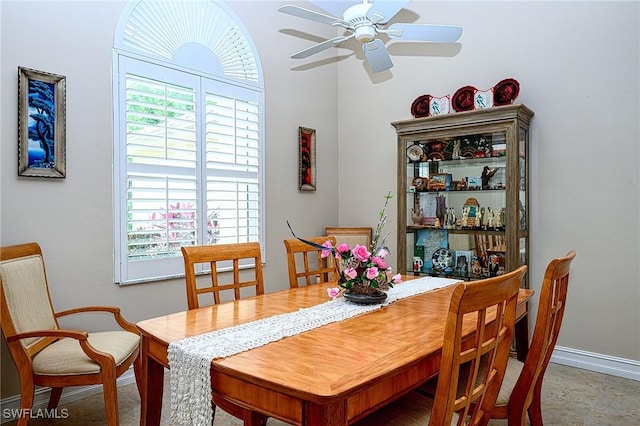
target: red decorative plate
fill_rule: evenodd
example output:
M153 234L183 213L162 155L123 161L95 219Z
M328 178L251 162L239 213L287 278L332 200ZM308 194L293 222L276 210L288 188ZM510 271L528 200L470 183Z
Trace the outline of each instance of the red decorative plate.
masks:
M426 117L429 116L430 101L433 96L426 94L428 95L422 95L415 99L411 106L411 113L414 118Z
M456 91L452 98L451 103L454 110L458 112L465 111L469 111L474 109L474 96L477 90L474 86L464 86Z
M519 93L519 84L517 80L510 78L501 81L494 86L493 91L494 91L493 100L495 106L509 105L516 99Z

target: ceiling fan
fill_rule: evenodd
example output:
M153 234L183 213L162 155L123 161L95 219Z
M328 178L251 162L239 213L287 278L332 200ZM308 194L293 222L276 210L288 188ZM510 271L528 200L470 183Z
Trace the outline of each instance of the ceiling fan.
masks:
M363 51L367 62L374 73L382 72L391 68L393 64L383 41L375 36L382 33L392 39L415 41L450 43L457 41L462 33L462 27L458 26L422 24L396 23L387 26L388 23L410 0L363 0L362 2L351 6L344 10L342 18L338 18L330 15L303 8L295 5L285 5L279 8L280 12L322 23L344 28L347 32L343 35L324 41L292 55L292 59L301 59L338 45L352 38L363 43Z

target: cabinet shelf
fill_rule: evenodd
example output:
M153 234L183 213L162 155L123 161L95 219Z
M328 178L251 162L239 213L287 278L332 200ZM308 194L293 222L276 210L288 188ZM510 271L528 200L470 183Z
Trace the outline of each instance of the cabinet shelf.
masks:
M534 113L523 104L518 104L478 110L393 122L397 134L398 200L398 272L411 273L417 268L416 274L455 277L472 280L513 270L522 264L528 264L529 240L528 236L529 178L528 168L529 126ZM439 267L432 268L432 255L445 248L446 262L452 261L453 273L444 270L441 259L437 257ZM442 224L440 228L433 227L433 222ZM529 287L526 277L524 286ZM472 263L476 273L471 272Z
M407 225L406 229L410 232L418 230L438 230L445 231L450 234L459 234L482 235L484 234L489 235L504 235L506 230L485 229L457 228L453 229L437 228L432 226L424 225Z
M506 188L498 188L494 189L472 190L438 190L416 191L406 191L410 194L414 194L414 193L418 194L429 193L435 194L444 193L442 194L451 193L466 193L468 194L481 193L502 192L506 190Z
M407 164L408 166L437 164L457 166L461 165L468 166L472 165L499 164L506 164L506 155L501 155L494 157L464 158L441 160L433 161L435 160L417 161L408 161Z

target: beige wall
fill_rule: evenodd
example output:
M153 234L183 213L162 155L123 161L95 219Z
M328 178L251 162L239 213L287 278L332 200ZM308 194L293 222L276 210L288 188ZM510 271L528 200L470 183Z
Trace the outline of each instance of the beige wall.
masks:
M282 239L290 237L284 219L289 219L301 235L317 234L327 225L374 225L385 192L395 189L395 135L389 122L410 117L410 103L421 94L445 95L468 83L484 90L507 76L521 81L520 99L536 112L532 128L531 282L534 289L548 260L574 247L577 251L570 296L560 346L638 362L640 358L640 313L638 200L639 90L638 83L639 3L466 2L411 2L398 18L406 21L461 24L465 29L459 49L407 44L390 46L395 66L390 73L371 76L361 62L361 52L354 42L300 62L288 59L288 55L335 34L331 28L276 12L282 2L233 1L229 4L243 20L258 49L265 77L266 97L267 263L264 272L268 292L287 287ZM113 241L111 177L112 148L111 51L114 28L124 3L113 1L36 2L0 1L1 73L0 242L2 246L36 239L44 249L54 305L59 309L86 304L117 304L132 321L186 309L182 280L119 287L113 284ZM67 177L64 181L17 178L17 69L20 65L67 76ZM308 194L297 191L297 126L317 129L318 192ZM2 341L2 399L18 393L14 368ZM394 204L389 210L392 252L395 248ZM291 36L291 30L309 34L306 38Z
M639 202L640 128L639 90L640 14L639 2L457 2L412 1L398 17L406 21L462 25L464 29L457 55L444 47L395 43L389 46L395 66L388 75L367 73L359 59L339 62L340 124L340 223L355 224L364 219L361 212L369 212L368 221L380 203L379 195L395 187L395 134L390 122L410 118L410 103L423 93L441 97L469 84L483 90L510 76L520 82L519 101L535 111L531 129L530 284L535 290L549 260L576 248L577 254L559 346L635 361L636 378L640 377L640 233L638 215ZM367 159L369 183L362 188L347 184L362 180L362 168L351 166L358 155ZM404 56L405 51L424 56Z

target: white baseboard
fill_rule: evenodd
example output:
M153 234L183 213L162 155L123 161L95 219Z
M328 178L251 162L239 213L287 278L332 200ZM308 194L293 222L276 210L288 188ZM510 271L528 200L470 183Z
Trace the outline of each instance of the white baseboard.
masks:
M550 361L555 363L606 374L625 378L640 381L640 361L632 360L575 349L556 346Z
M640 361L631 360L564 347L556 347L552 356L551 362L587 370L640 381ZM102 385L92 385L94 386L73 387L65 388L60 401L61 405L82 399L102 392ZM2 409L1 424L15 419L10 415L5 415L19 410L20 395L16 395L0 401ZM35 393L33 410L46 409L49 393L49 388L39 388ZM135 377L131 368L117 380L118 386L124 386L135 382Z
M93 385L89 386L77 386L64 388L59 405L70 403L93 395L102 393L102 385ZM1 409L0 414L0 424L16 420L15 415L18 411L20 407L20 395L16 395L1 400L0 405ZM50 388L39 388L35 390L33 410L45 410L48 404ZM135 383L135 377L132 367L117 379L117 383L118 387L130 384Z

